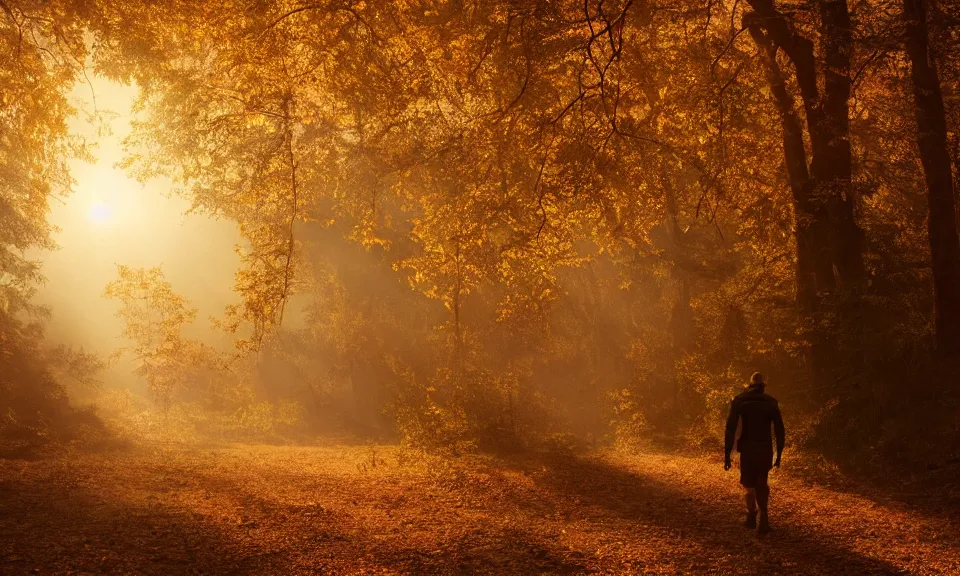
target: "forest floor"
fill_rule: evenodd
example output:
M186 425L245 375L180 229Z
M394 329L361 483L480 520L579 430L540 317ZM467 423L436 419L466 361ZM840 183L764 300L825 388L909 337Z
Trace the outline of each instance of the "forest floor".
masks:
M77 453L39 460L0 460L0 574L633 574L960 574L960 514L920 511L898 501L817 486L781 470L771 473L773 533L763 538L740 526L743 519L735 469L725 474L719 460L662 453L575 456L543 455L435 457L384 446L287 447L235 445L192 447L166 445L95 454Z

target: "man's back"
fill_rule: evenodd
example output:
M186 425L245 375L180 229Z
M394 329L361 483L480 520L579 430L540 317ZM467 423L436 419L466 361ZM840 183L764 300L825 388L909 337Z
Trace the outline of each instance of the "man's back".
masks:
M764 392L762 387L752 386L734 398L727 423L725 443L728 449L732 448L738 425L742 431L736 449L742 453L744 446L761 447L767 447L772 451L773 446L771 430L771 425L776 436L778 452L782 450L784 442L784 427L777 400Z

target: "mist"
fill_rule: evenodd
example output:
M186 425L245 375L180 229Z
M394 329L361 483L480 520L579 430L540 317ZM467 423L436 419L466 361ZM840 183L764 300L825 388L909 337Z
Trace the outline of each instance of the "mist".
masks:
M956 196L960 177L960 11L921 0L884 3L671 0L655 7L626 0L478 2L182 3L0 0L0 112L0 542L0 573L638 574L643 573L808 574L952 574L960 571L955 520L960 501L960 239Z
M66 123L72 137L84 139L91 144L92 159L70 159L69 168L74 181L70 195L51 204L48 220L56 229L51 237L56 246L30 255L39 261L44 281L38 285L34 302L49 309L52 315L46 325L47 338L54 343L83 348L106 358L125 345L121 338L122 324L116 316L117 306L102 296L105 286L117 276L117 266L160 267L179 292L199 310L197 320L189 329L192 336L211 343L223 343L224 337L212 328L208 319L222 315L224 308L238 300L232 289L234 273L240 262L233 248L242 241L233 223L190 213L190 200L176 195L172 184L162 179L141 183L118 166L124 156L123 141L130 133L137 88L92 75L76 83L67 95L78 111ZM130 362L121 362L110 371L110 383L143 389L130 374Z

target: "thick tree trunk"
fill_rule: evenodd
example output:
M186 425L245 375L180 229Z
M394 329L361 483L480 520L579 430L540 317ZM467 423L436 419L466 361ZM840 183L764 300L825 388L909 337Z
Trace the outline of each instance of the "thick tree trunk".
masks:
M842 299L858 299L865 280L862 250L862 232L855 221L854 210L855 200L852 188L852 156L849 135L849 100L851 92L850 66L852 46L851 24L846 0L822 0L819 4L822 26L824 91L821 103L820 125L813 140L814 156L811 170L817 183L817 195L825 198L831 220L831 252Z
M946 355L957 355L960 351L960 238L957 231L955 203L950 158L947 145L946 118L939 77L929 52L925 0L904 0L904 16L906 23L906 48L910 61L917 127L917 138L928 191L929 214L928 225L934 284L936 346L939 353Z
M819 59L813 42L801 35L784 14L777 10L773 0L747 0L754 11L743 18L759 45L766 47L767 65L773 96L781 115L786 165L795 200L798 274L797 287L798 305L809 327L814 376L820 387L833 390L845 373L856 372L862 364L862 319L861 300L865 277L862 251L863 235L855 219L852 183L852 156L849 138L850 56L852 45L850 18L845 0L819 0L818 5L822 24L819 33L822 52ZM804 145L804 134L776 59L777 51L782 49L792 63L806 118L809 154Z
M754 12L745 17L744 24L762 30L763 38L773 49L774 64L776 50L782 49L792 61L805 113L810 145L809 178L803 186L802 199L810 205L807 211L811 218L810 251L818 295L835 294L839 289L845 294L855 298L864 284L864 271L862 254L862 233L855 220L853 207L855 203L851 187L852 166L849 137L848 102L850 91L849 69L851 44L850 21L845 0L829 0L821 3L822 32L824 51L823 61L819 67L813 42L797 33L783 14L776 9L772 0L748 0ZM791 136L789 143L785 133L785 152L792 155L788 169L800 158L796 151L803 142ZM818 68L823 68L823 94L818 84ZM800 129L798 119L789 129ZM793 151L786 150L788 142Z
M855 219L855 201L852 183L852 155L849 134L849 100L851 93L850 67L852 47L851 22L846 0L819 0L818 6L822 23L820 33L822 50L823 92L819 105L821 112L819 118L820 126L814 131L811 127L813 154L811 169L816 184L814 193L826 205L830 219L830 250L837 287L819 319L823 361L829 364L818 378L821 384L841 391L850 386L836 387L860 371L864 360L862 347L863 325L862 300L865 277L863 258L863 234Z
M763 50L772 95L781 119L784 159L788 182L792 192L795 223L796 261L796 293L797 303L804 316L809 316L816 310L818 289L817 272L817 246L826 246L825 240L827 219L825 210L818 211L810 196L811 185L803 136L803 128L792 97L787 90L784 76L777 60L777 49L764 31L755 12L744 17L744 23L748 28L754 40Z

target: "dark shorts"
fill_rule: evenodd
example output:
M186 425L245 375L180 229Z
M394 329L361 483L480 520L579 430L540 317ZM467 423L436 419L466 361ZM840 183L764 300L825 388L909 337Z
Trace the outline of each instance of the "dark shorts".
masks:
M758 486L766 485L768 474L772 467L772 461L773 457L772 450L765 447L759 448L748 448L743 450L740 455L740 484L746 488L755 488Z

